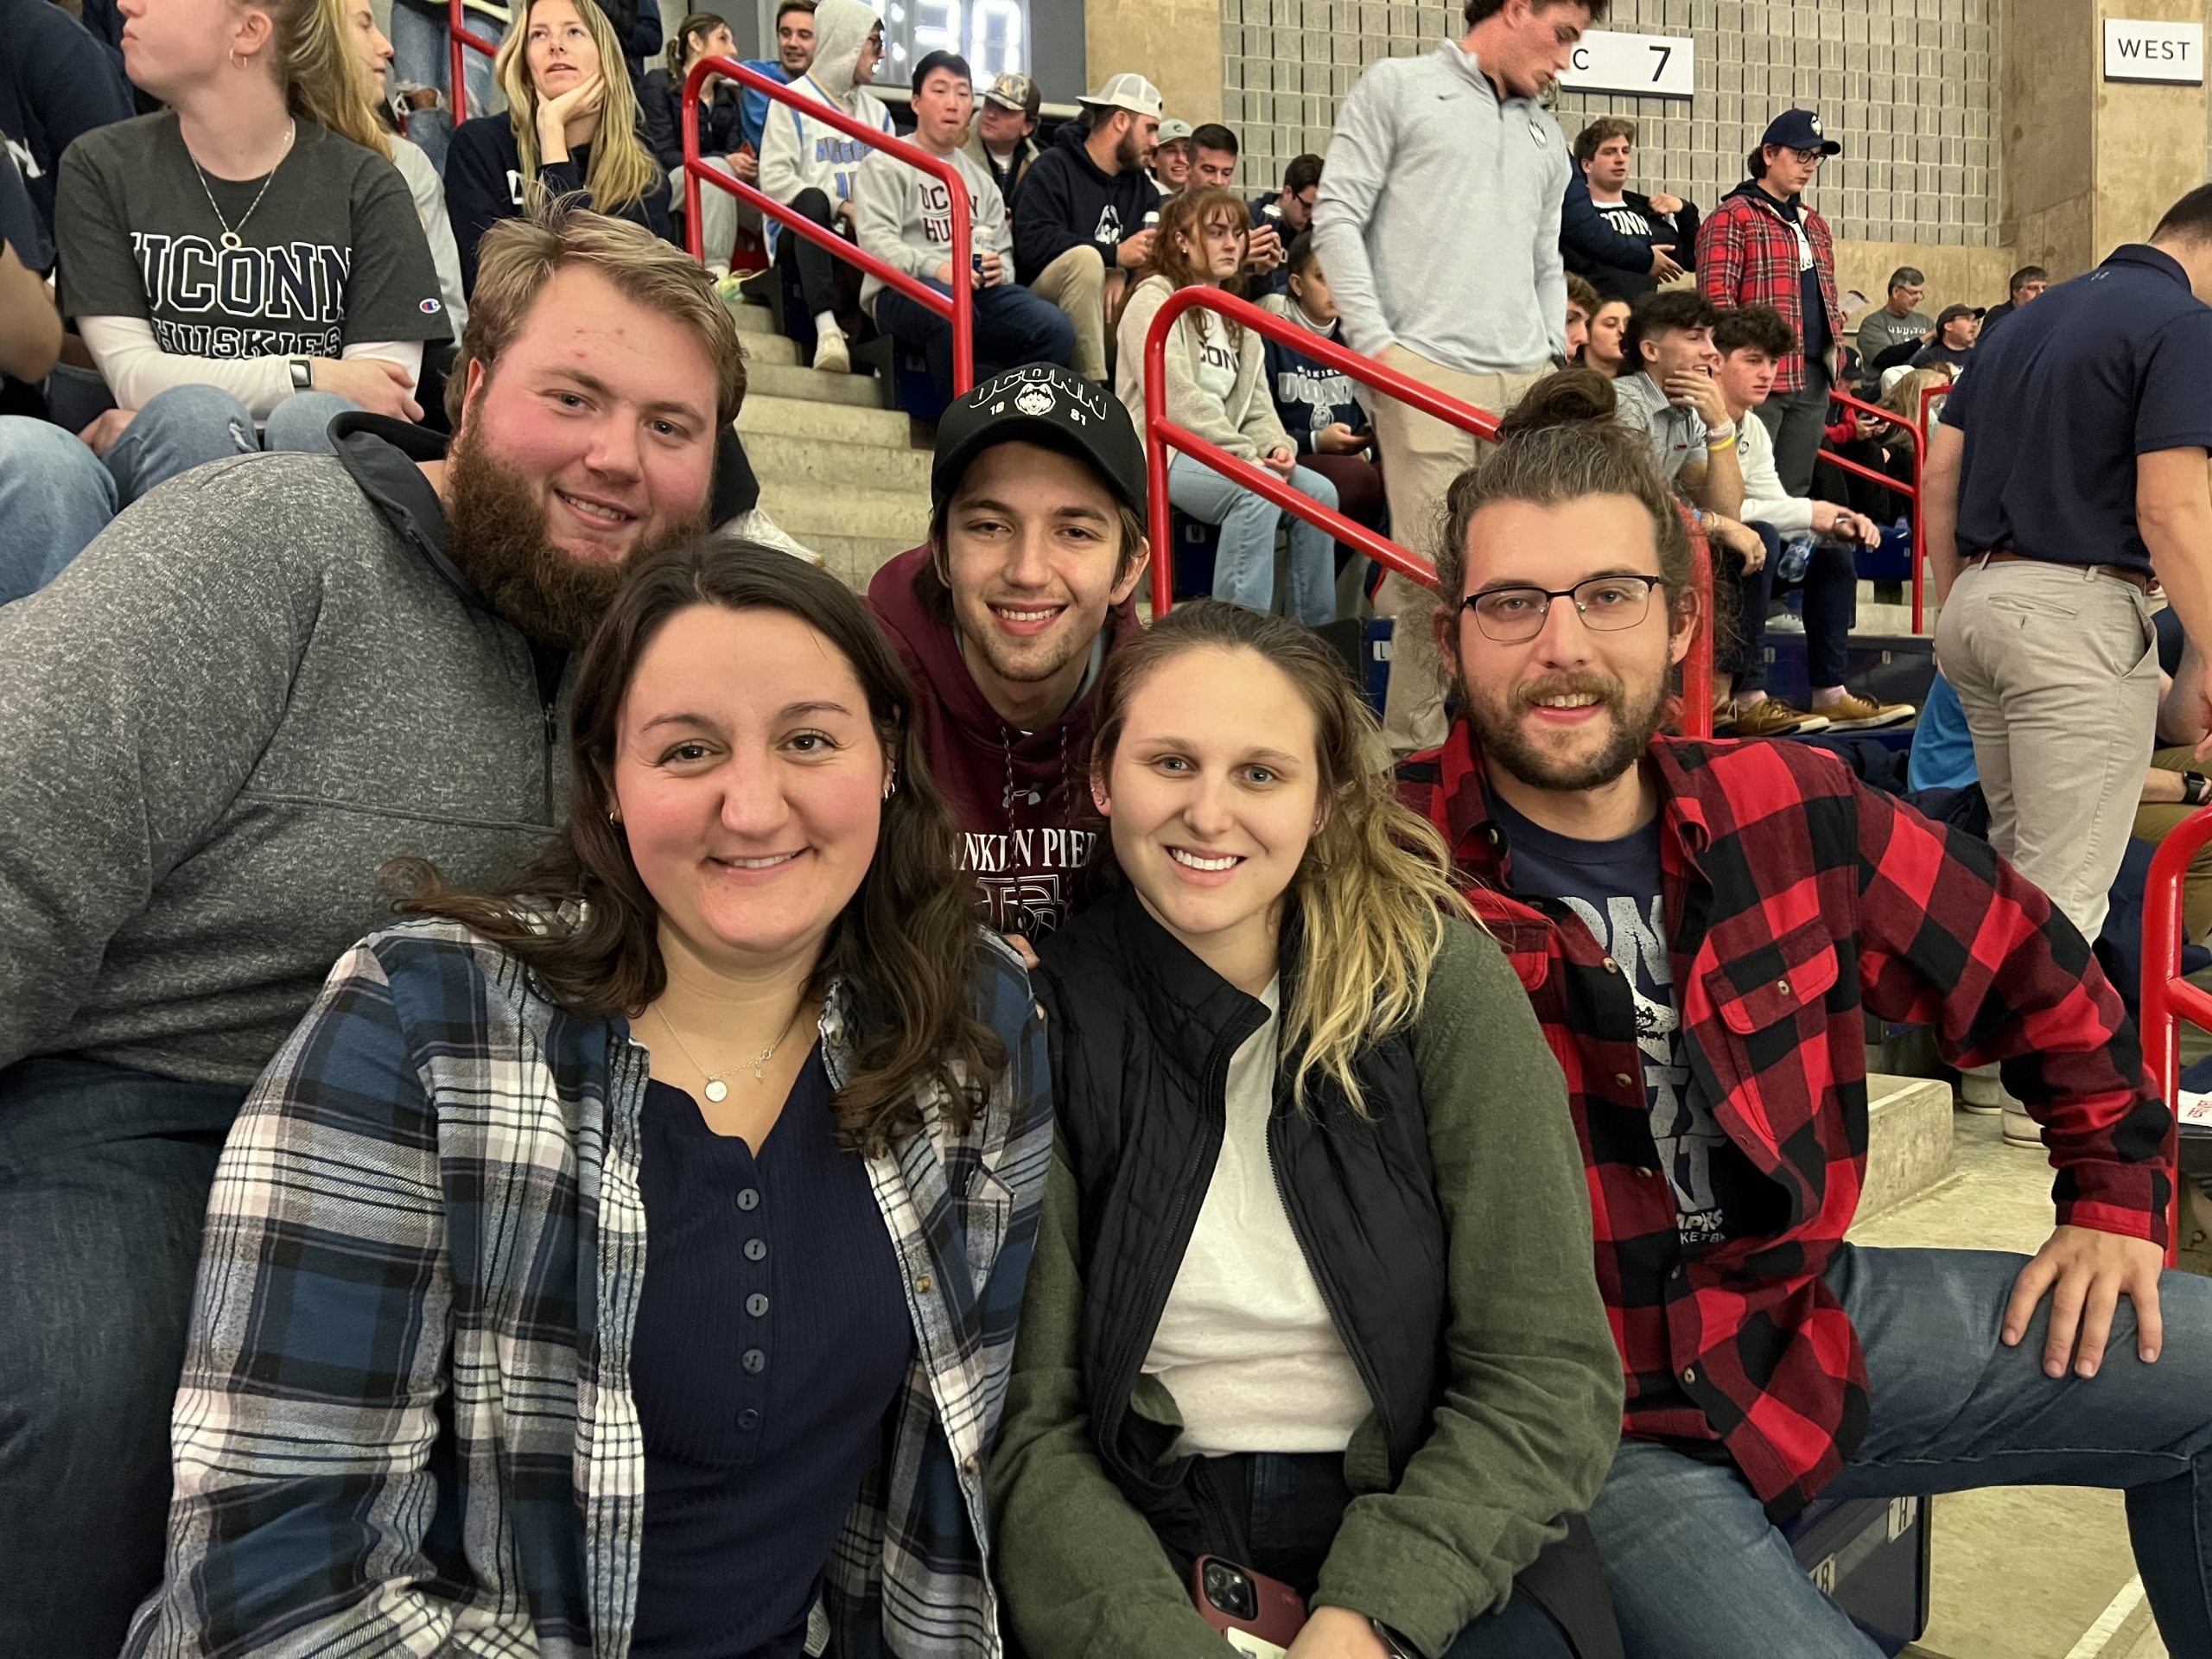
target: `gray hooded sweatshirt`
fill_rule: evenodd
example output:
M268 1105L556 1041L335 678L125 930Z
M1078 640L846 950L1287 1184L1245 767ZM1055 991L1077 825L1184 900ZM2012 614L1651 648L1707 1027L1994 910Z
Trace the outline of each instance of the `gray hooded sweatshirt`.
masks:
M435 435L369 416L341 416L340 455L268 454L217 462L178 477L123 514L44 590L0 611L0 1067L32 1055L72 1054L173 1077L245 1087L254 1080L307 1008L339 954L390 916L376 872L396 855L426 856L454 883L480 888L515 875L547 842L566 791L552 702L563 661L491 612L445 557L443 512L414 461L441 453Z
M789 105L771 105L764 126L760 162L760 188L772 199L787 204L809 188L822 189L833 205L853 198L855 175L873 149ZM880 18L860 0L822 0L814 15L817 49L812 68L791 84L793 88L888 134L895 129L884 103L853 81L862 48Z
M1449 41L1422 59L1389 59L1370 65L1341 105L1314 215L1315 250L1342 319L1344 340L1356 351L1376 357L1395 343L1440 365L1469 374L1526 372L1565 352L1566 282L1558 233L1570 164L1567 143L1552 116L1533 99L1501 99L1471 54Z

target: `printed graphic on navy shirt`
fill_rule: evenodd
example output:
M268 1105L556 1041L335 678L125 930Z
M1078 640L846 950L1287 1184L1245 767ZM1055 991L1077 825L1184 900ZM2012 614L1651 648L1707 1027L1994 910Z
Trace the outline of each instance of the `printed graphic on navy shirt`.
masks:
M1664 925L1659 825L1656 820L1631 836L1608 842L1584 842L1545 830L1492 797L1491 813L1507 834L1512 891L1555 899L1567 906L1620 968L1630 995L1655 1149L1674 1192L1683 1246L1703 1249L1740 1230L1764 1178L1728 1137L1694 1077L1684 1046Z

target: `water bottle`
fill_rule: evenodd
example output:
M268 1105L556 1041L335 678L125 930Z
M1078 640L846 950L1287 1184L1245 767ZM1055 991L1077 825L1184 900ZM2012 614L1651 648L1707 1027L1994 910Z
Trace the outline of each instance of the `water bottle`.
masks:
M1801 581L1808 569L1815 539L1810 532L1802 531L1790 536L1784 543L1776 562L1775 576L1777 582L1789 583Z

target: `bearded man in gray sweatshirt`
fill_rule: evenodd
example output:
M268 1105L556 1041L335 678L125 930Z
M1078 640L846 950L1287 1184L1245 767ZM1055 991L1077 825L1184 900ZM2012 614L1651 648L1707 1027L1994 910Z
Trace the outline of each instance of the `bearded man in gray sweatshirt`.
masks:
M1565 352L1566 277L1558 241L1563 194L1573 164L1565 137L1539 100L1607 0L1465 0L1466 35L1421 59L1385 60L1370 66L1342 103L1315 211L1313 233L1349 346L1422 383L1491 413L1502 413ZM1373 415L1392 523L1400 539L1426 555L1452 479L1474 461L1476 439L1386 396L1378 399ZM1394 572L1384 578L1375 607L1395 620L1384 734L1399 754L1440 745L1446 734L1445 682L1434 633L1433 594ZM1440 211L1454 202L1474 211Z
M876 153L861 164L854 186L856 240L861 249L948 296L957 281L971 290L975 379L1000 370L1043 362L1068 366L1075 345L1075 325L1065 312L1015 282L1012 232L1005 202L991 174L963 147L975 110L971 71L964 57L936 50L919 61L912 78L913 143L957 168L967 192L971 228L969 269L957 270L950 262L953 207L947 185L887 154ZM953 399L951 321L870 274L861 284L861 304L884 333L925 355L940 398Z
M208 1188L232 1117L345 948L390 912L377 872L391 857L416 855L472 888L513 876L538 853L560 814L565 785L556 708L569 652L583 643L632 559L704 527L719 442L743 394L742 359L732 322L702 270L640 227L583 213L507 221L487 234L463 354L448 383L455 438L359 413L334 423L334 455L251 455L185 474L124 512L45 590L0 611L0 1653L84 1659L115 1654L136 1604L158 1582L169 1475L168 1438Z

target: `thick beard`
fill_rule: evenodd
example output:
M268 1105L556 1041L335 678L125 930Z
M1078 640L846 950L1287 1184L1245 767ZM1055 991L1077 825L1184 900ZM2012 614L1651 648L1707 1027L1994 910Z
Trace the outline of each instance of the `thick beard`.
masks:
M1143 150L1134 127L1123 134L1117 145L1116 160L1119 168L1122 173L1134 173L1142 170L1144 164Z
M580 649L588 644L632 565L653 552L700 534L708 524L704 510L658 537L641 542L627 560L616 563L580 559L548 542L543 495L532 477L495 459L472 434L463 432L450 446L446 476L448 550L453 561L494 611L533 640Z
M1462 677L1462 704L1486 763L1500 767L1526 785L1556 792L1580 792L1610 784L1637 762L1664 721L1669 694L1663 677L1633 705L1623 682L1605 675L1566 673L1516 685L1500 700L1487 698ZM1567 763L1548 754L1526 735L1519 716L1538 699L1570 693L1592 693L1612 716L1613 737L1586 760Z

